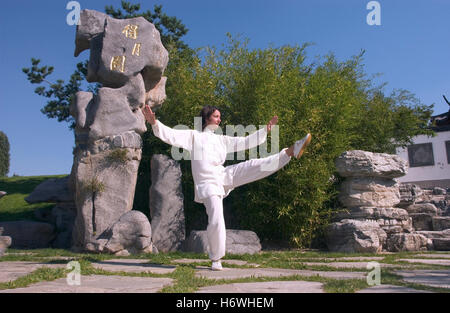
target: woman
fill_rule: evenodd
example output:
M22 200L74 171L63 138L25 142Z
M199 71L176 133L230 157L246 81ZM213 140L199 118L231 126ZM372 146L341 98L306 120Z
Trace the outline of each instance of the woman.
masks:
M236 187L267 177L285 166L293 157L300 158L304 150L311 140L309 132L305 137L278 153L265 158L253 159L225 167L223 166L227 154L253 148L265 142L267 134L278 121L278 117L274 116L265 127L246 137L234 137L223 135L218 135L214 133L221 121L219 109L213 106L206 106L201 110L202 124L202 132L195 130L178 130L167 127L156 118L150 107L146 105L143 110L146 121L151 124L154 135L170 145L188 150L191 154L192 171L194 182L195 201L204 204L208 217L207 233L209 246L208 254L212 262L212 270L222 270L221 259L225 254L226 232L223 211L223 205L222 200Z

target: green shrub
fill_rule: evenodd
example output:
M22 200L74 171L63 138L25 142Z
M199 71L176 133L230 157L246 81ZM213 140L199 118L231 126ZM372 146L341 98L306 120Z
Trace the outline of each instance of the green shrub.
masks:
M292 160L285 168L262 180L235 189L225 201L226 216L234 218L227 221L227 227L255 230L261 239L287 240L299 247L308 247L315 241L329 221L332 212L340 207L336 197L339 183L335 169L334 161L344 150L361 149L376 152L392 152L395 147L407 144L414 135L430 132L425 128L433 107L423 105L407 91L399 90L386 97L383 92L383 86L374 86L363 70L363 52L341 63L331 54L307 64L306 54L309 45L249 50L246 43L229 37L229 43L221 51L211 47L198 50L194 57L184 57L169 47L171 59L166 74L168 78L166 87L167 99L157 115L162 122L171 127L181 124L194 128L194 118L205 104L218 106L222 114L222 130L228 125L265 125L273 115L279 115L279 148L288 147L308 132L312 133L312 142L300 160ZM170 156L170 147L151 134L151 130L143 136L144 145L134 208L148 210L148 189L151 183L150 174L150 159L153 154L162 153ZM190 162L183 160L181 166L183 177L182 183L187 226L187 230L206 228L206 215L204 207L193 201L194 195ZM241 161L226 161L226 166Z

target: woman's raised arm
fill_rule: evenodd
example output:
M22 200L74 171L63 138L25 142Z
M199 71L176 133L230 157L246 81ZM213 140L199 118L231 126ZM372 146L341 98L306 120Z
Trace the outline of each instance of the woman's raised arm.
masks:
M176 147L182 148L187 150L192 151L193 141L193 134L194 130L186 129L173 129L163 124L163 123L156 119L155 113L153 113L150 107L147 104L142 111L147 122L151 124L154 135L159 138L166 143Z

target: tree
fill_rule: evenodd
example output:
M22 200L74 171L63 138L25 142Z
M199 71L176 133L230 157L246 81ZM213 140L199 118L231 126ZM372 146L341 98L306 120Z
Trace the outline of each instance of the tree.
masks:
M60 122L68 122L71 129L75 127L74 119L70 115L69 109L72 98L76 92L81 91L86 81L88 60L83 61L78 63L75 72L71 75L67 84L63 79L58 79L54 82L49 81L48 78L54 71L54 66L40 66L40 60L32 57L31 62L31 67L22 69L30 83L41 85L34 90L39 95L51 99L47 103L40 111L49 118L56 118ZM180 20L175 17L168 17L162 10L162 6L155 5L153 14L150 10L139 13L140 8L140 4L130 4L130 2L122 1L121 4L123 11L120 9L114 9L113 6L105 6L105 13L115 18L123 19L141 16L153 23L160 33L162 42L164 46L175 46L177 50L186 55L192 54L192 50L180 39L189 31ZM86 90L90 91L95 93L101 85L97 83L92 84L87 84ZM48 86L42 86L43 83Z
M168 68L166 90L168 98L158 113L159 118L168 126L182 124L193 128L193 119L205 103L221 108L222 130L228 125L262 125L277 113L279 117L279 148L287 147L310 131L313 136L312 142L299 162L293 161L280 171L262 180L237 188L224 201L226 215L234 218L227 220L227 227L254 230L261 239L287 240L299 247L309 247L328 223L332 214L339 206L337 199L339 180L333 161L344 151L354 149L392 153L392 149L408 143L413 136L432 132L426 128L433 107L424 105L407 91L396 91L390 95L385 95L382 86L373 86L372 80L363 72L363 52L341 63L331 54L311 64L307 63L307 45L248 50L248 40L241 40L229 36L228 44L221 50L211 47L201 49L190 59L180 57L175 49L170 51L171 59L177 66ZM187 230L198 229L205 226L206 221L203 206L193 202L194 189L189 161L181 161ZM171 147L163 143L148 132L144 137L143 163L150 163L144 158L156 153L171 155ZM268 139L268 152L273 144L271 134ZM225 165L232 164L241 160L229 160Z
M8 138L4 132L0 131L0 177L5 176L8 174L10 165L10 145L8 139Z

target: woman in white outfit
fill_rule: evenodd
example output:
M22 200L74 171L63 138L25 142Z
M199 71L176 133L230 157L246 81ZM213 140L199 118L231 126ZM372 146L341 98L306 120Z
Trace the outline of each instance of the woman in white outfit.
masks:
M253 148L265 142L267 135L271 130L273 125L277 125L278 117L274 116L265 127L246 137L235 137L223 135L218 135L214 133L221 121L220 112L216 107L206 106L201 110L202 122L202 132L195 130L180 130L167 127L156 118L150 107L146 105L143 110L146 121L151 124L154 135L170 145L188 150L191 154L191 161L195 192L195 202L204 204L208 217L207 233L209 246L209 256L212 261L212 270L222 270L220 259L225 255L226 239L226 232L223 211L223 199L236 187L267 177L285 166L294 155L298 159L312 139L310 134L278 153L265 158L252 159L226 167L223 166L227 154Z

